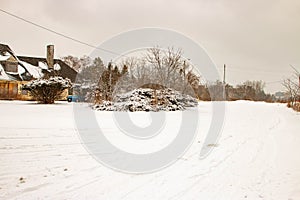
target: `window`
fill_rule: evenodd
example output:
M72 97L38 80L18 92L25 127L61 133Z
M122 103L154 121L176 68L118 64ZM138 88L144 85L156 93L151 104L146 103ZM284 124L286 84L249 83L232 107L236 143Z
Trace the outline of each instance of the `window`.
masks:
M7 61L5 65L5 71L8 72L12 72L17 73L18 71L18 63L16 62L11 62Z

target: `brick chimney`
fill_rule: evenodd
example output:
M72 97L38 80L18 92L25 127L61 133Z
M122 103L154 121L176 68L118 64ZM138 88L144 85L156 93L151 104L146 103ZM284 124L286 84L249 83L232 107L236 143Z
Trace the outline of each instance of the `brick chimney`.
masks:
M54 45L47 45L47 50L46 54L47 58L46 57L47 61L47 62L49 69L53 69L54 67Z

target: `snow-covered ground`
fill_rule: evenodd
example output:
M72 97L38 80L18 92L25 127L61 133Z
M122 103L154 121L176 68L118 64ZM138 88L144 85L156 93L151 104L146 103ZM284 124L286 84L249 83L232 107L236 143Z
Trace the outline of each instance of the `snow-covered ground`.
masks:
M149 174L128 174L115 171L100 164L90 156L83 146L74 124L72 104L61 102L54 105L40 105L33 102L5 101L0 101L0 199L175 199L236 200L240 199L291 200L300 200L300 115L287 108L284 104L271 104L242 101L226 103L226 118L222 134L217 144L211 144L215 150L204 160L199 160L199 156L205 135L210 125L211 112L211 102L200 102L199 134L185 155L172 165L160 171ZM128 148L124 135L120 136L112 118L112 112L95 111L98 120L105 124L102 128L113 143L128 151L134 151L140 148L138 143L136 149L133 144ZM136 123L142 125L149 123L149 114L137 112L129 115ZM170 123L176 125L180 111L166 113ZM165 145L163 141L170 142L167 137L162 137L161 146ZM147 143L143 149L147 153ZM168 134L168 123L165 127ZM160 143L153 138L153 142Z

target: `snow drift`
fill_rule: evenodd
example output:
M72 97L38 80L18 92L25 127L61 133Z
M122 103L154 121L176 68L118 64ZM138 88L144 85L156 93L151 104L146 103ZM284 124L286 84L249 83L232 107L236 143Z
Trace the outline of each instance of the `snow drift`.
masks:
M43 199L47 200L58 199L116 199L130 200L134 199L209 200L298 200L300 196L300 133L300 115L282 104L244 101L227 102L225 123L222 134L217 144L213 144L214 151L204 160L199 160L199 151L203 144L203 140L207 131L211 125L211 102L201 102L199 108L199 132L189 150L171 166L155 173L135 175L117 172L98 163L82 145L74 125L73 103L61 102L51 105L41 105L34 102L6 101L0 101L1 114L0 119L0 199L13 200L17 199L28 200ZM127 137L117 126L114 121L112 112L95 112L96 117L106 137L118 147L130 152L143 153L162 148L175 138L179 125L178 121L181 117L181 112L167 112L166 116L168 120L164 128L165 134L160 134L150 140L138 140ZM143 124L148 122L148 113L142 112L130 113L135 123Z

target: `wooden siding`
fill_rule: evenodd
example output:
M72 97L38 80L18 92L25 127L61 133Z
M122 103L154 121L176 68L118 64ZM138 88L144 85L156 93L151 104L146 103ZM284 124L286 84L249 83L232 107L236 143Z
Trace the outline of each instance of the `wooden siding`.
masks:
M32 96L29 95L31 94L27 91L22 90L22 86L27 83L29 82L25 81L6 81L0 80L0 100L34 100ZM61 99L59 100L66 100L69 93L67 88L62 95Z

